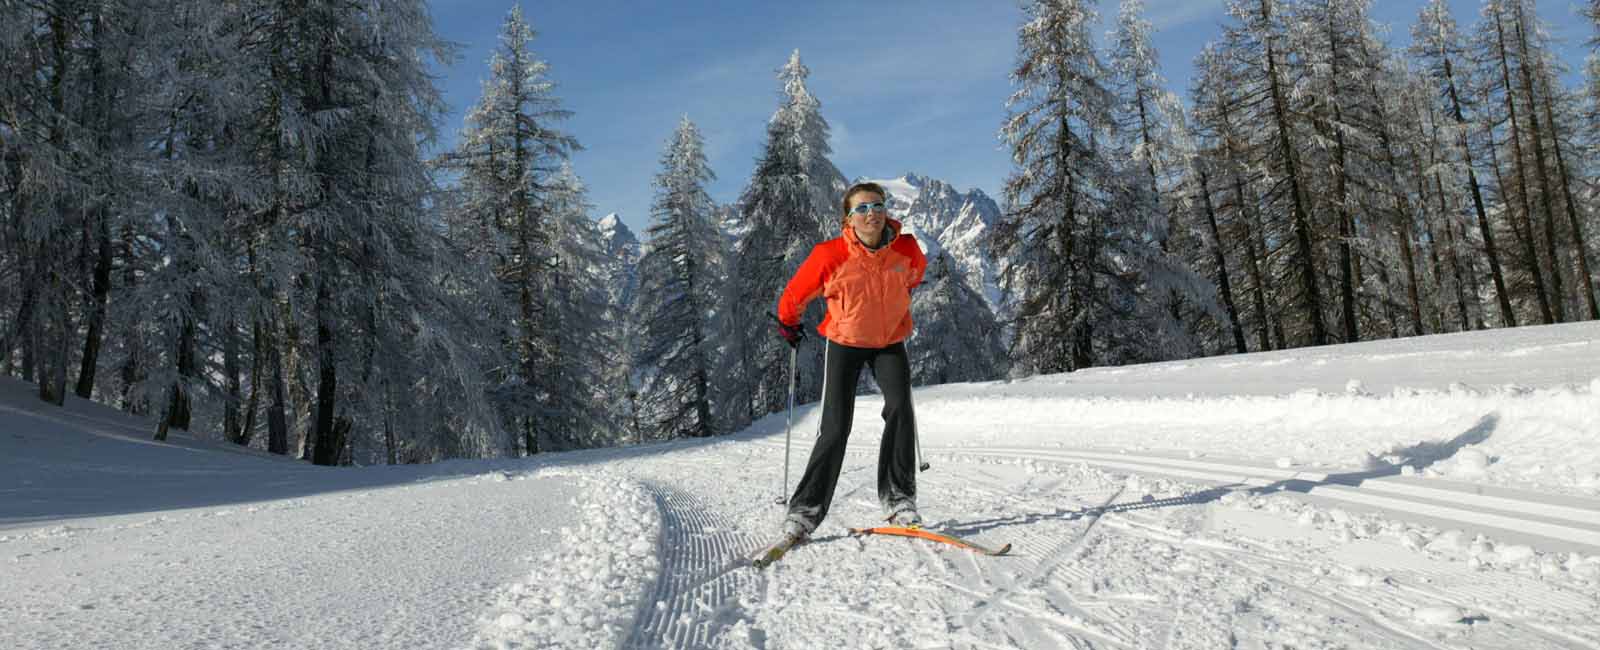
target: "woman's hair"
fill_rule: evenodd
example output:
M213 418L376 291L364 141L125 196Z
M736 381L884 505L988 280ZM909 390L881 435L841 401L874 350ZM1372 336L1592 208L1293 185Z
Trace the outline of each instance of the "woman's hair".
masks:
M873 182L860 182L851 186L844 193L841 202L841 208L842 220L848 221L850 214L850 198L857 193L868 192L876 193L886 201L888 198L888 194L881 185Z

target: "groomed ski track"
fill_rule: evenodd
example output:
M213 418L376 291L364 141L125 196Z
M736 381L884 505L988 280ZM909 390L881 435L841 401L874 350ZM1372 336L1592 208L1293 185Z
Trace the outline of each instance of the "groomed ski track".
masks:
M783 508L771 502L777 486L751 494L719 494L735 471L759 486L771 473L758 459L781 457L781 442L718 443L661 458L624 461L661 505L663 571L639 609L625 648L816 648L840 637L858 639L861 647L972 648L1173 648L1274 647L1452 648L1461 647L1590 648L1600 644L1600 628L1582 614L1600 608L1600 600L1582 585L1455 561L1443 554L1409 550L1386 533L1421 507L1434 508L1435 520L1473 540L1479 530L1498 533L1463 495L1486 490L1499 508L1494 516L1558 525L1580 539L1538 538L1535 544L1581 544L1599 521L1581 498L1551 499L1477 486L1418 487L1407 476L1370 476L1358 482L1319 472L1165 454L1029 448L926 448L935 470L922 474L920 488L931 526L990 543L1013 543L1014 557L991 558L915 540L848 537L844 528L876 520L873 443L852 444L833 513L815 538L764 572L750 569L746 560L775 536ZM1306 521L1349 520L1369 534L1325 533ZM1389 500L1374 506L1343 492L1317 494L1332 488Z

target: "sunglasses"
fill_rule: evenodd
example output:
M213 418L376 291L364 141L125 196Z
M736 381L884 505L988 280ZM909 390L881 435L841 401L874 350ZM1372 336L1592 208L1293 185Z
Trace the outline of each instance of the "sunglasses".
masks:
M850 211L856 215L865 215L874 212L886 212L886 202L879 202L858 204Z

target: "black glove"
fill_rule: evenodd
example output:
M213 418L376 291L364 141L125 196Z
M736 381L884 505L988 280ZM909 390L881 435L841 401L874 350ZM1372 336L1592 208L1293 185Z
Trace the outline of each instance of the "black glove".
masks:
M799 324L791 326L778 321L777 325L779 334L791 347L797 347L805 337L803 326Z

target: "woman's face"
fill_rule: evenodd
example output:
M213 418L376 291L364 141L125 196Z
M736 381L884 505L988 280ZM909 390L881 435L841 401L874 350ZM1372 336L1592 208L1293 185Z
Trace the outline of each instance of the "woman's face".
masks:
M877 234L882 232L887 216L887 208L883 207L877 209L867 208L865 213L860 212L859 206L883 206L884 198L879 194L872 192L858 192L850 197L849 206L850 211L849 216L850 223L860 237L862 233L867 233L869 238L875 239Z

